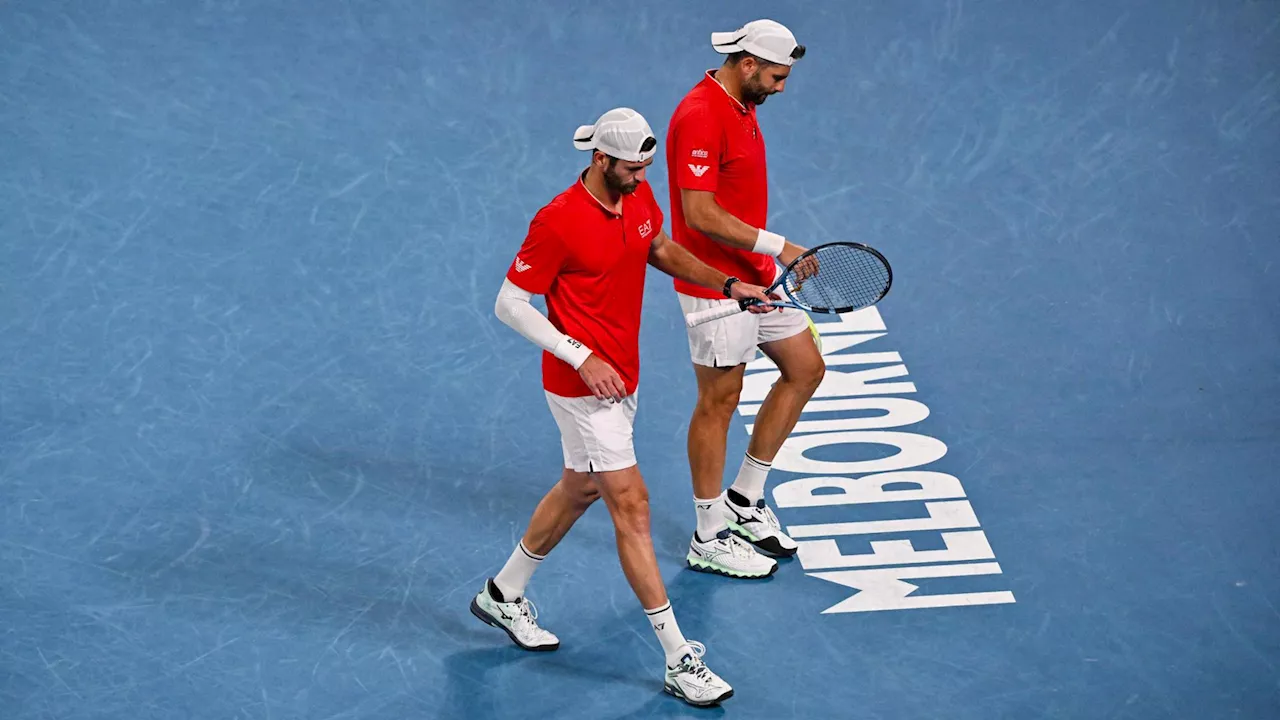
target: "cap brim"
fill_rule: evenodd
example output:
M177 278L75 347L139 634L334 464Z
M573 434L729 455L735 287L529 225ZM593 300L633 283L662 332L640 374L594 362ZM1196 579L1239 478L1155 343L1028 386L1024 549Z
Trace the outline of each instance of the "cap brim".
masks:
M711 33L711 43L716 51L723 54L729 54L743 49L736 44L744 37L744 33L740 30L727 32L715 32Z
M593 140L595 130L594 125L584 125L578 127L575 131L573 138L574 147L579 150L590 150L594 149L594 144Z

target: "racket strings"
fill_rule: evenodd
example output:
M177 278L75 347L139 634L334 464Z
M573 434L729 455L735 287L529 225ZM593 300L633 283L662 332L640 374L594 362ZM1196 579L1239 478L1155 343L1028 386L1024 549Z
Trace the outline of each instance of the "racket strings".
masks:
M872 252L850 245L835 245L818 248L809 259L810 267L816 263L816 273L799 281L801 267L794 269L787 281L788 293L800 304L818 310L834 311L844 308L864 307L876 303L887 291L890 281L890 271L884 262Z

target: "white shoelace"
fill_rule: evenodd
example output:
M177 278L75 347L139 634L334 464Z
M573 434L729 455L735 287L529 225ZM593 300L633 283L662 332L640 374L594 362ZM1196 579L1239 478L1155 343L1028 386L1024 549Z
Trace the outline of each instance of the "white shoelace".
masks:
M707 652L705 646L699 642L695 641L687 641L687 646L692 657L684 661L684 670L694 677L704 682L711 682L710 670L700 658Z
M730 546L730 552L733 557L748 557L756 552L754 548L738 536L731 533L726 540Z
M517 604L522 624L527 628L537 629L536 621L538 614L536 606L526 597L522 597Z
M781 526L779 521L773 511L766 505L763 509L766 522L770 527L772 529L781 532Z

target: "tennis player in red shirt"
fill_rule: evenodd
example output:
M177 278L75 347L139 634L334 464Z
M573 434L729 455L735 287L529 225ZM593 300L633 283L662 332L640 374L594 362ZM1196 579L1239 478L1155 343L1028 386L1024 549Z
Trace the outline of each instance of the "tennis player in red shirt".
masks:
M639 381L639 332L645 276L648 264L691 285L725 292L733 301L749 298L769 302L759 284L727 282L728 274L702 263L663 232L664 217L644 176L658 144L645 119L632 109L616 108L574 133L575 148L592 152L591 163L575 183L536 213L525 239L506 276L495 307L498 318L544 350L542 368L544 391L561 435L564 469L560 480L540 502L520 543L497 575L488 580L471 602L471 611L484 622L504 629L516 644L528 650L555 650L560 640L537 624L537 612L523 592L537 566L595 500L603 497L614 523L619 556L624 573L643 607L666 656L664 690L694 705L713 705L732 695L732 688L703 664L704 645L683 638L669 602L651 541L648 493L634 456L632 428ZM545 317L529 302L534 294L545 294L548 313ZM764 315L775 309L766 305L753 306L753 312Z
M776 571L778 558L796 554L797 544L785 534L764 499L764 485L773 460L824 376L825 364L810 333L807 315L795 309L765 314L738 314L687 330L699 393L687 436L697 524L686 560L693 569L736 577L764 577ZM701 260L740 281L769 287L784 266L796 259L805 249L766 229L768 198L765 142L756 118L756 108L772 95L783 91L794 62L806 54L789 29L771 20L756 20L735 31L711 33L713 49L728 56L720 68L711 70L688 92L673 114L665 142L674 240ZM754 358L758 347L782 372L758 412L746 455L730 488L722 492L728 429L739 400L746 364ZM674 286L686 314L728 302L720 293L677 278Z

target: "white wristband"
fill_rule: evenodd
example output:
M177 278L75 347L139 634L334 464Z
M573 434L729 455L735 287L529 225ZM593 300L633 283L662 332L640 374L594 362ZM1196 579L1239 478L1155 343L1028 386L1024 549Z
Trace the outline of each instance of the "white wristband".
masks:
M556 345L552 351L553 356L567 363L576 370L577 370L593 352L577 340L565 335Z
M757 240L753 248L753 252L765 254L774 257L778 257L784 249L786 241L785 237L768 231L762 228L758 232Z

